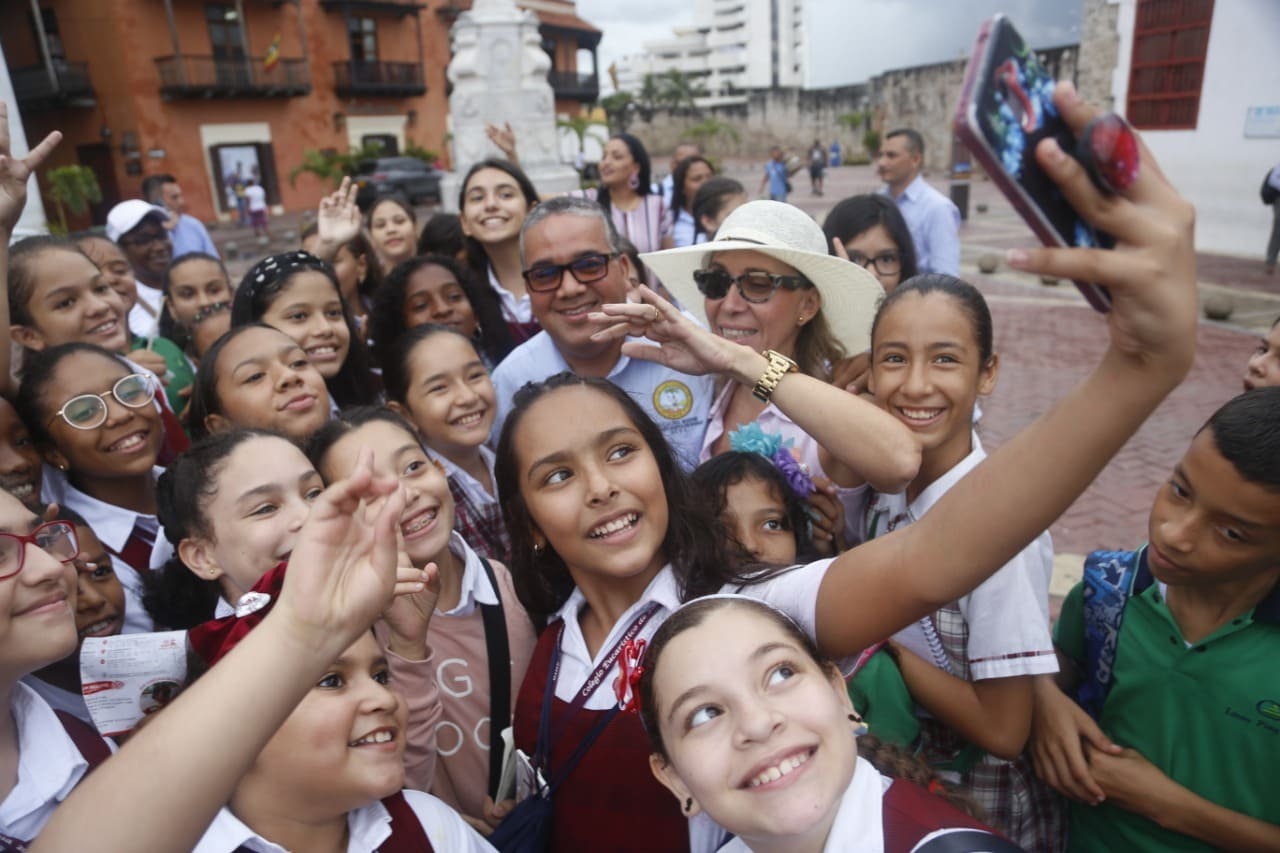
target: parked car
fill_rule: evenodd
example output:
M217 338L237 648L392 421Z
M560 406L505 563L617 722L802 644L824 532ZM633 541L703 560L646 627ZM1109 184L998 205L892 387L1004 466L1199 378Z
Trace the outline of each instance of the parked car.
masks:
M358 166L355 178L358 187L357 202L361 209L367 210L375 199L384 196L400 196L414 204L429 202L440 203L440 186L442 171L416 158L399 156L378 158L361 162Z

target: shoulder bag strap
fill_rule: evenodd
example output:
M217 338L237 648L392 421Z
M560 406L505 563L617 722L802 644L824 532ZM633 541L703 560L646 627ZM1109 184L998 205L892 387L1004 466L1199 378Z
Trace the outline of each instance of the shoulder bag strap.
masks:
M487 559L481 558L486 575L498 601L495 605L480 605L485 638L491 696L490 705L489 794L496 798L503 767L503 750L501 746L501 733L511 722L510 667L510 649L501 593L494 570Z

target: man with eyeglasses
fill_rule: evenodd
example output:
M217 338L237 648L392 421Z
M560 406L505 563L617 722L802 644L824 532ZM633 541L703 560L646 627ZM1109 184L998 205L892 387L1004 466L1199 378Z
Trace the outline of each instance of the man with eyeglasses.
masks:
M511 352L493 373L499 408L492 435L499 435L516 391L527 383L540 381L566 370L578 375L605 378L624 389L655 421L686 468L696 465L713 393L712 377L687 375L659 364L623 356L621 340L595 341L591 336L600 327L587 319L604 304L625 302L632 266L620 249L618 234L609 218L594 201L560 196L537 205L526 219L520 235L521 258L533 313L543 330Z
M173 247L167 227L168 213L164 208L139 199L130 199L115 205L107 215L106 236L118 245L132 267L137 284L138 302L130 313L130 328L136 334L148 337L156 325L163 299L163 280L173 256Z
M922 175L924 144L922 136L914 129L902 128L888 132L876 157L877 174L887 184L883 191L895 201L907 224L913 240L917 259L918 273L935 272L958 276L960 260L959 228L960 224L959 210L951 200L925 181Z

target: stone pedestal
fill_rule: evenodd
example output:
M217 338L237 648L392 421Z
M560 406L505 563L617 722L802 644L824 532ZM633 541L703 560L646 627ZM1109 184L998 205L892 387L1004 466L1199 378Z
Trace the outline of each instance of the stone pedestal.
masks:
M450 98L450 123L453 170L441 182L443 208L454 212L462 179L472 164L488 157L503 156L485 135L485 125L509 123L516 134L519 163L541 194L562 193L579 187L579 173L559 160L554 95L547 78L551 58L542 50L536 15L517 8L512 0L476 0L471 10L460 14L451 31L453 57L446 72L453 88Z

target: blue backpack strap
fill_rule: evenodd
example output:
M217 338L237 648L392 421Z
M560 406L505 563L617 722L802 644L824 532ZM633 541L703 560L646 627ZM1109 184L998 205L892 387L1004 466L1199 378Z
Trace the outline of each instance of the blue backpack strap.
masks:
M1111 686L1120 630L1127 601L1133 590L1134 582L1146 545L1136 551L1095 551L1086 558L1083 581L1083 607L1086 668L1078 694L1078 703L1097 721Z

